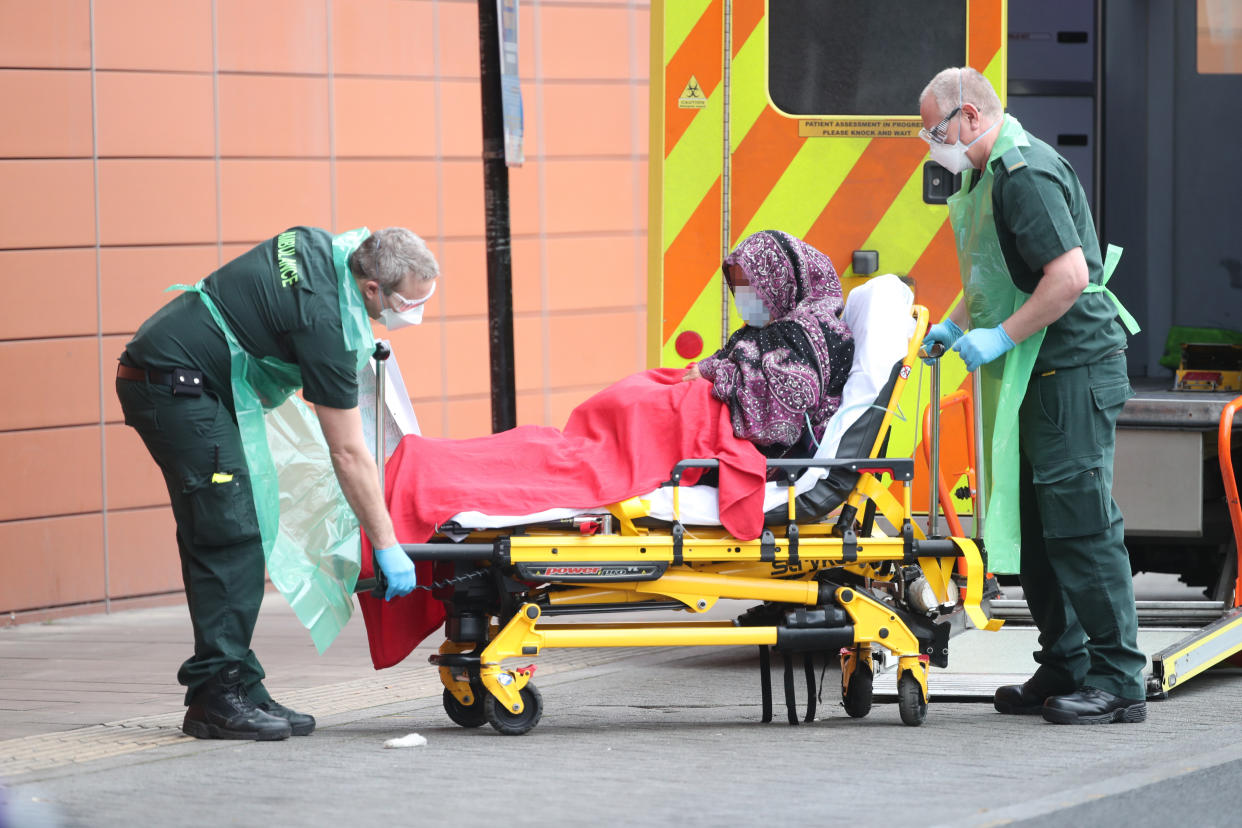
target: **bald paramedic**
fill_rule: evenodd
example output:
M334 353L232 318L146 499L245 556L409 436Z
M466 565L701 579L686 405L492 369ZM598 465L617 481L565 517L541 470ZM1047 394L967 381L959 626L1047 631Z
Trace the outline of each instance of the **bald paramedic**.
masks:
M1017 480L1013 504L989 499L989 525L1013 508L1011 524L1020 525L1020 579L1040 636L1034 675L1023 684L1000 687L994 697L995 710L1007 714L1041 714L1047 721L1064 724L1144 722L1146 715L1143 654L1137 647L1137 617L1122 515L1111 495L1116 419L1131 391L1126 364L1126 329L1138 330L1106 286L1120 249L1102 257L1084 190L1069 163L1004 111L989 81L972 68L948 68L934 77L920 96L920 113L932 160L963 176L961 189L949 199L949 215L957 245L964 300L927 334L926 345L939 343L959 353L969 370L983 369L985 406L995 388L995 432L1017 429L1017 449L1010 458L993 442L992 490L1006 474Z
M370 235L365 229L337 236L320 229L296 226L254 247L168 302L142 325L120 356L116 384L126 423L136 429L164 476L175 520L183 581L194 634L193 654L180 667L177 680L187 688L184 733L200 738L275 740L313 732L315 719L276 703L262 684L265 674L250 644L264 590L265 557L251 481L262 464L251 438L238 429L238 408L250 400L268 409L298 390L314 406L342 493L377 549L377 559L389 583L388 598L409 593L415 586L414 566L398 545L381 493L376 465L364 439L358 404L358 368L371 354L362 352L373 318L392 328L417 323L439 275L438 264L421 238L405 228L387 228Z

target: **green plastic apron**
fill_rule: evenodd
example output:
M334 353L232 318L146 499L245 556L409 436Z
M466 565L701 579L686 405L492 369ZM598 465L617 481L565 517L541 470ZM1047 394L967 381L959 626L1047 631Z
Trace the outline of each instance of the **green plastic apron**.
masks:
M271 357L255 358L242 348L200 280L195 286L179 285L169 287L198 293L224 335L230 348L230 370L235 412L247 463L268 573L273 583L290 604L322 654L353 615L352 593L360 570L361 551L358 521L340 488L318 420L295 393L303 386L299 367ZM355 355L360 370L374 351L374 338L360 291L347 266L348 257L370 233L365 227L333 237L333 258L337 277L344 343Z
M1019 438L1018 415L1045 333L1043 328L1022 341L1002 357L981 366L981 376L987 503L984 539L990 571L1015 574L1020 568ZM1010 317L1030 297L1013 284L996 232L992 205L993 161L1013 148L1031 145L1018 119L1006 115L978 185L970 189L976 170L964 172L962 189L948 199L949 216L956 242L963 293L972 328L996 327ZM1138 333L1138 324L1106 287L1123 250L1109 244L1103 267L1102 284L1090 284L1084 292L1104 292L1113 302L1129 333Z

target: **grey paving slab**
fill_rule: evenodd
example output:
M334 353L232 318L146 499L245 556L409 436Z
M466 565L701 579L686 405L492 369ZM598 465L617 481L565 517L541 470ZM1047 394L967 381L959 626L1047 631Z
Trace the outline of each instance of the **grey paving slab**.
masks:
M1187 824L1215 825L1228 800L1212 790L1242 790L1241 675L1227 670L1202 676L1151 707L1146 724L1075 729L1048 725L1037 718L999 716L985 703L936 703L937 680L1029 673L1035 632L1014 627L1000 634L969 632L953 640L949 674L932 673L932 705L922 728L902 726L896 705L880 703L866 719L850 719L838 705L835 667L824 673L820 720L808 725L761 724L754 648L546 651L535 660L546 709L542 723L524 738L503 738L490 729L464 730L449 723L440 706L440 682L424 657L439 641L430 642L398 669L372 671L359 622L321 657L279 597L264 606L255 643L275 693L318 715L321 728L310 737L273 744L201 742L180 735L181 691L173 678L190 640L184 608L159 608L0 630L0 754L10 754L9 796L33 824L106 826L135 824L340 826L347 822L549 825L748 825L756 823L838 825L986 825L1081 816L1093 825L1151 825L1131 803L1151 803L1170 792L1202 807ZM425 748L386 751L383 740L414 731L429 739ZM1180 631L1143 632L1149 652ZM53 687L38 709L23 707L41 685ZM736 615L736 607L720 606L719 617ZM784 719L777 676L777 719Z
M1005 821L1046 812L1048 802L1060 797L1073 809L1093 795L1121 795L1177 780L1191 798L1196 790L1186 768L1217 767L1211 785L1239 783L1238 762L1224 762L1242 741L1242 725L1220 719L1220 710L1242 702L1242 684L1228 677L1209 677L1176 701L1157 705L1146 725L1087 728L1056 727L1028 717L1001 717L984 705L933 705L922 728L902 726L895 705L878 705L867 719L850 719L825 695L824 718L809 725L760 724L753 654L744 648L714 651L690 650L661 660L639 656L539 678L546 706L544 721L526 737L505 738L486 728L465 731L448 723L434 696L326 718L315 736L273 744L180 742L30 779L12 787L16 797L37 796L68 825L126 825L176 816L182 825L340 825L343 819L371 823L485 825L499 819L514 825L749 825L760 815L771 824L863 825L909 825L912 807L920 825L986 824L994 813ZM417 731L428 739L427 747L395 751L382 748L385 738ZM230 794L217 800L206 786Z

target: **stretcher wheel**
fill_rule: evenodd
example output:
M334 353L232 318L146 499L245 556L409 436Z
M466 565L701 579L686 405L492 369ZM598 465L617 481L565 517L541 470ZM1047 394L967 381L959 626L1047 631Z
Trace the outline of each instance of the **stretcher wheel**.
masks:
M521 713L513 713L508 710L490 693L486 693L483 700L483 709L487 720L495 730L505 735L523 735L535 727L542 715L542 696L533 684L528 683L520 692L524 708Z
M484 702L482 696L488 695L485 690L481 692L476 691L472 697L474 701L469 705L464 705L446 688L443 693L443 706L450 719L456 724L465 728L477 728L488 722L484 709Z
M844 708L848 715L855 718L867 717L872 707L874 679L872 669L866 662L859 660L850 678L848 688L843 688L842 703Z
M923 697L922 689L916 677L911 673L907 671L900 676L897 687L898 703L901 718L904 724L911 726L921 725L925 719L927 711L927 703Z

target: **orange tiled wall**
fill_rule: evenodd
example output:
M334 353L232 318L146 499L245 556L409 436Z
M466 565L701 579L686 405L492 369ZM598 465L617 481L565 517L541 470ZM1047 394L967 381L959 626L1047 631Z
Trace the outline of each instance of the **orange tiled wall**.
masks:
M174 530L160 476L134 433L123 425L112 387L116 355L138 324L165 300L164 286L198 279L245 249L295 223L343 229L405 225L425 236L440 259L445 277L422 326L391 337L426 434L461 438L488 432L490 415L476 1L466 0L0 0L0 372L0 612L16 613L178 591L180 585ZM510 172L518 422L561 425L572 406L610 381L644 367L648 2L522 0L520 38L527 164Z

